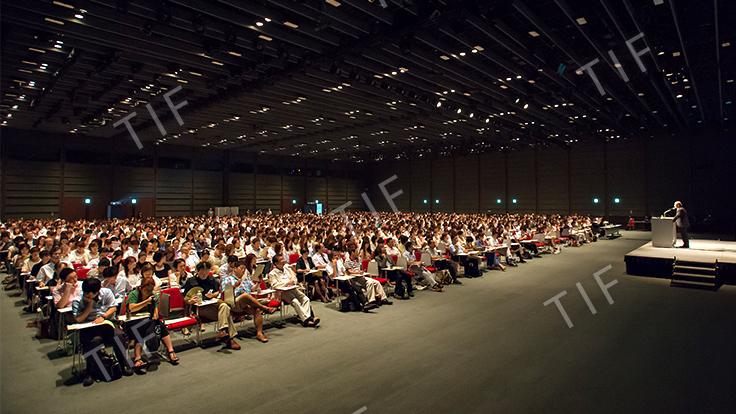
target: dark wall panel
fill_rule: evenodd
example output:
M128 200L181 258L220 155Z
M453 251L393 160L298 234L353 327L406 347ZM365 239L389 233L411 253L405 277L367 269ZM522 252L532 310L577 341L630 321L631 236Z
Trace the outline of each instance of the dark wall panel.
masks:
M435 160L432 164L432 180L431 184L432 192L432 199L430 200L433 212L452 212L454 207L454 164L452 158L447 158Z
M650 141L647 146L647 151L650 157L647 167L648 204L653 214L659 215L663 211L673 205L673 201L680 200L687 206L693 200L690 193L691 173L690 153L691 147L687 141L672 137L672 138Z
M255 207L255 187L254 174L246 173L230 173L229 180L229 190L230 204L233 206L237 206L241 212L252 211Z
M222 206L223 196L223 181L222 172L218 171L199 171L195 170L193 184L193 215L199 215L206 214L209 208L213 208L218 206Z
M325 177L306 177L306 187L307 201L313 202L318 200L325 208L330 209L326 206L327 200L327 182Z
M193 208L193 181L192 170L188 169L173 169L159 168L157 172L155 203L157 216L178 216L191 215Z
M361 211L366 209L365 203L362 195L365 191L366 197L368 193L364 190L366 190L361 183L355 180L348 180L347 185L347 199L351 204L345 209L351 211Z
M59 163L8 160L5 166L5 187L4 214L9 218L41 218L58 217L60 210L60 201L62 172Z
M410 210L417 212L426 212L430 211L431 206L430 202L433 200L431 187L430 174L431 163L429 159L423 158L412 160L411 178L407 196L410 200Z
M513 151L508 156L508 210L511 212L523 212L536 211L536 187L535 154L533 150ZM517 203L513 203L512 198L516 198Z
M622 216L642 216L647 214L646 186L647 182L645 145L641 143L616 143L607 145L606 156L608 197L605 201L608 207L609 215ZM613 200L618 198L618 204Z
M306 202L305 183L306 182L305 177L299 176L283 176L283 196L287 204L286 208L290 211L295 208L299 209ZM296 199L296 204L291 203Z
M497 152L487 153L479 155L480 169L480 211L484 212L501 213L506 211L506 204L509 200L505 192L506 180L506 160L504 154ZM500 199L501 203L496 202Z
M571 210L578 213L587 214L603 215L605 207L605 176L604 169L605 165L604 148L603 144L583 144L573 146L570 151ZM593 198L598 198L600 203L596 204L593 203Z
M327 195L327 205L328 211L339 208L346 208L343 206L347 201L347 180L340 178L329 178L327 181L328 194Z
M153 168L139 167L125 167L115 166L113 173L113 198L116 200L128 200L132 198L153 198L155 191L155 173Z
M478 156L474 155L460 156L454 159L455 169L455 212L467 213L479 211L479 190L478 192L479 181Z
M274 213L279 213L281 208L281 176L275 175L262 175L258 174L256 178L256 210L270 210Z
M567 212L569 209L569 187L568 150L557 147L550 147L539 151L537 155L537 165L538 169L537 174L538 185L537 190L539 213L554 213Z

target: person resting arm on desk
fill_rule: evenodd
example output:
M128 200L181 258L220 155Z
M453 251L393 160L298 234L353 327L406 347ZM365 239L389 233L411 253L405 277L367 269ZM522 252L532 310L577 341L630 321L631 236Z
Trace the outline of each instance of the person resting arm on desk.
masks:
M120 299L124 297L127 293L133 289L126 277L119 277L117 272L112 267L106 267L102 273L102 287L110 289L113 293L116 299Z
M60 281L58 285L52 288L52 294L55 305L57 309L62 309L69 306L82 295L82 283L78 281L76 273L73 268L65 268L60 271L59 277Z
M319 325L320 319L314 316L309 299L301 290L295 287L298 283L296 275L292 269L286 265L286 262L282 255L277 255L272 259L274 267L269 274L269 281L272 288L280 291L281 300L290 304L295 310L304 327L315 327Z
M72 307L72 313L77 323L92 322L95 326L90 327L79 330L79 338L86 361L87 370L83 382L84 387L94 384L90 369L101 359L94 354L100 350L103 344L111 346L123 371L123 375L129 376L133 374L133 369L129 366L126 351L119 344L124 343L120 339L121 335L117 333L114 327L104 322L114 316L117 310L114 295L109 289L101 287L101 283L99 279L92 278L83 280L82 287L82 296L74 301Z
M224 293L224 290L232 286L234 295L234 311L253 315L258 340L264 343L268 342L268 338L263 332L263 313L272 314L276 311L276 308L268 307L262 304L255 298L251 294L254 285L246 269L246 264L244 260L236 262L232 267L232 273L222 278L221 279L221 289Z
M205 322L211 322L216 321L217 341L225 344L226 347L233 350L238 350L242 348L234 339L238 332L232 319L230 307L223 301L219 301L205 306L198 306L198 316ZM220 297L220 285L209 273L210 268L209 263L201 262L196 265L196 276L188 279L184 284L183 289L185 297L190 290L197 288L201 288L203 299L204 301ZM187 300L190 305L195 305L199 302L197 295L193 295Z
M141 358L142 348L139 338L145 338L154 333L159 337L166 348L169 360L172 365L178 365L179 359L174 351L173 344L169 333L164 323L159 320L158 307L159 295L154 293L155 283L152 279L143 279L140 286L130 292L128 298L128 308L131 314L144 313L148 314L149 318L128 323L125 325L127 336L135 341L134 356L134 368L143 374L145 365Z

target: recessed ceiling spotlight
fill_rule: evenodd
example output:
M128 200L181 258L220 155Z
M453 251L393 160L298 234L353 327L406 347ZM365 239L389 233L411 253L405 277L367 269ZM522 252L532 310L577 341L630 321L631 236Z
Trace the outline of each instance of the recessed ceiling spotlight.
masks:
M264 23L259 21L257 23L256 21L256 26L261 27L265 24Z
M436 105L437 108L440 108L442 104L441 101L438 101Z
M529 31L528 34L532 37L538 37L541 35L538 32L534 31Z
M580 26L587 24L587 19L586 21L585 17L579 17L581 18L577 18L576 21Z
M448 60L451 58L445 55L441 55L440 58L443 60Z

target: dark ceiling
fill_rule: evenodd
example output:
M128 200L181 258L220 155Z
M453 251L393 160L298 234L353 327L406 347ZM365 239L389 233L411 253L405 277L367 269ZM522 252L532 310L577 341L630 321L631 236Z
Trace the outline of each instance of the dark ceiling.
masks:
M112 125L135 111L132 124L144 143L171 143L294 156L357 161L420 156L428 152L472 152L535 145L570 145L587 140L626 140L713 126L725 129L733 120L736 68L733 41L736 25L736 2L731 0L540 0L509 1L413 0L116 0L74 1L6 0L2 2L2 126L131 140L124 126ZM179 86L172 103L189 102L179 110L183 125L170 113L163 95ZM601 61L592 67L606 95L601 95L592 78L576 69L597 58ZM645 37L632 43L634 51L650 48L642 57L643 73L625 43L641 32ZM149 113L148 103L161 121L160 128Z

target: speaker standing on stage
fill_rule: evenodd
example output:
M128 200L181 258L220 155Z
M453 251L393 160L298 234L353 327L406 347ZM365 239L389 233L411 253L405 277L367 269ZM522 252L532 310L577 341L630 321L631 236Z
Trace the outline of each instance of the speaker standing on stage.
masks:
M682 202L678 201L674 202L674 207L676 210L676 214L673 219L677 228L677 231L680 232L683 242L682 248L689 248L689 244L688 231L689 224L688 215L686 210L683 206Z

